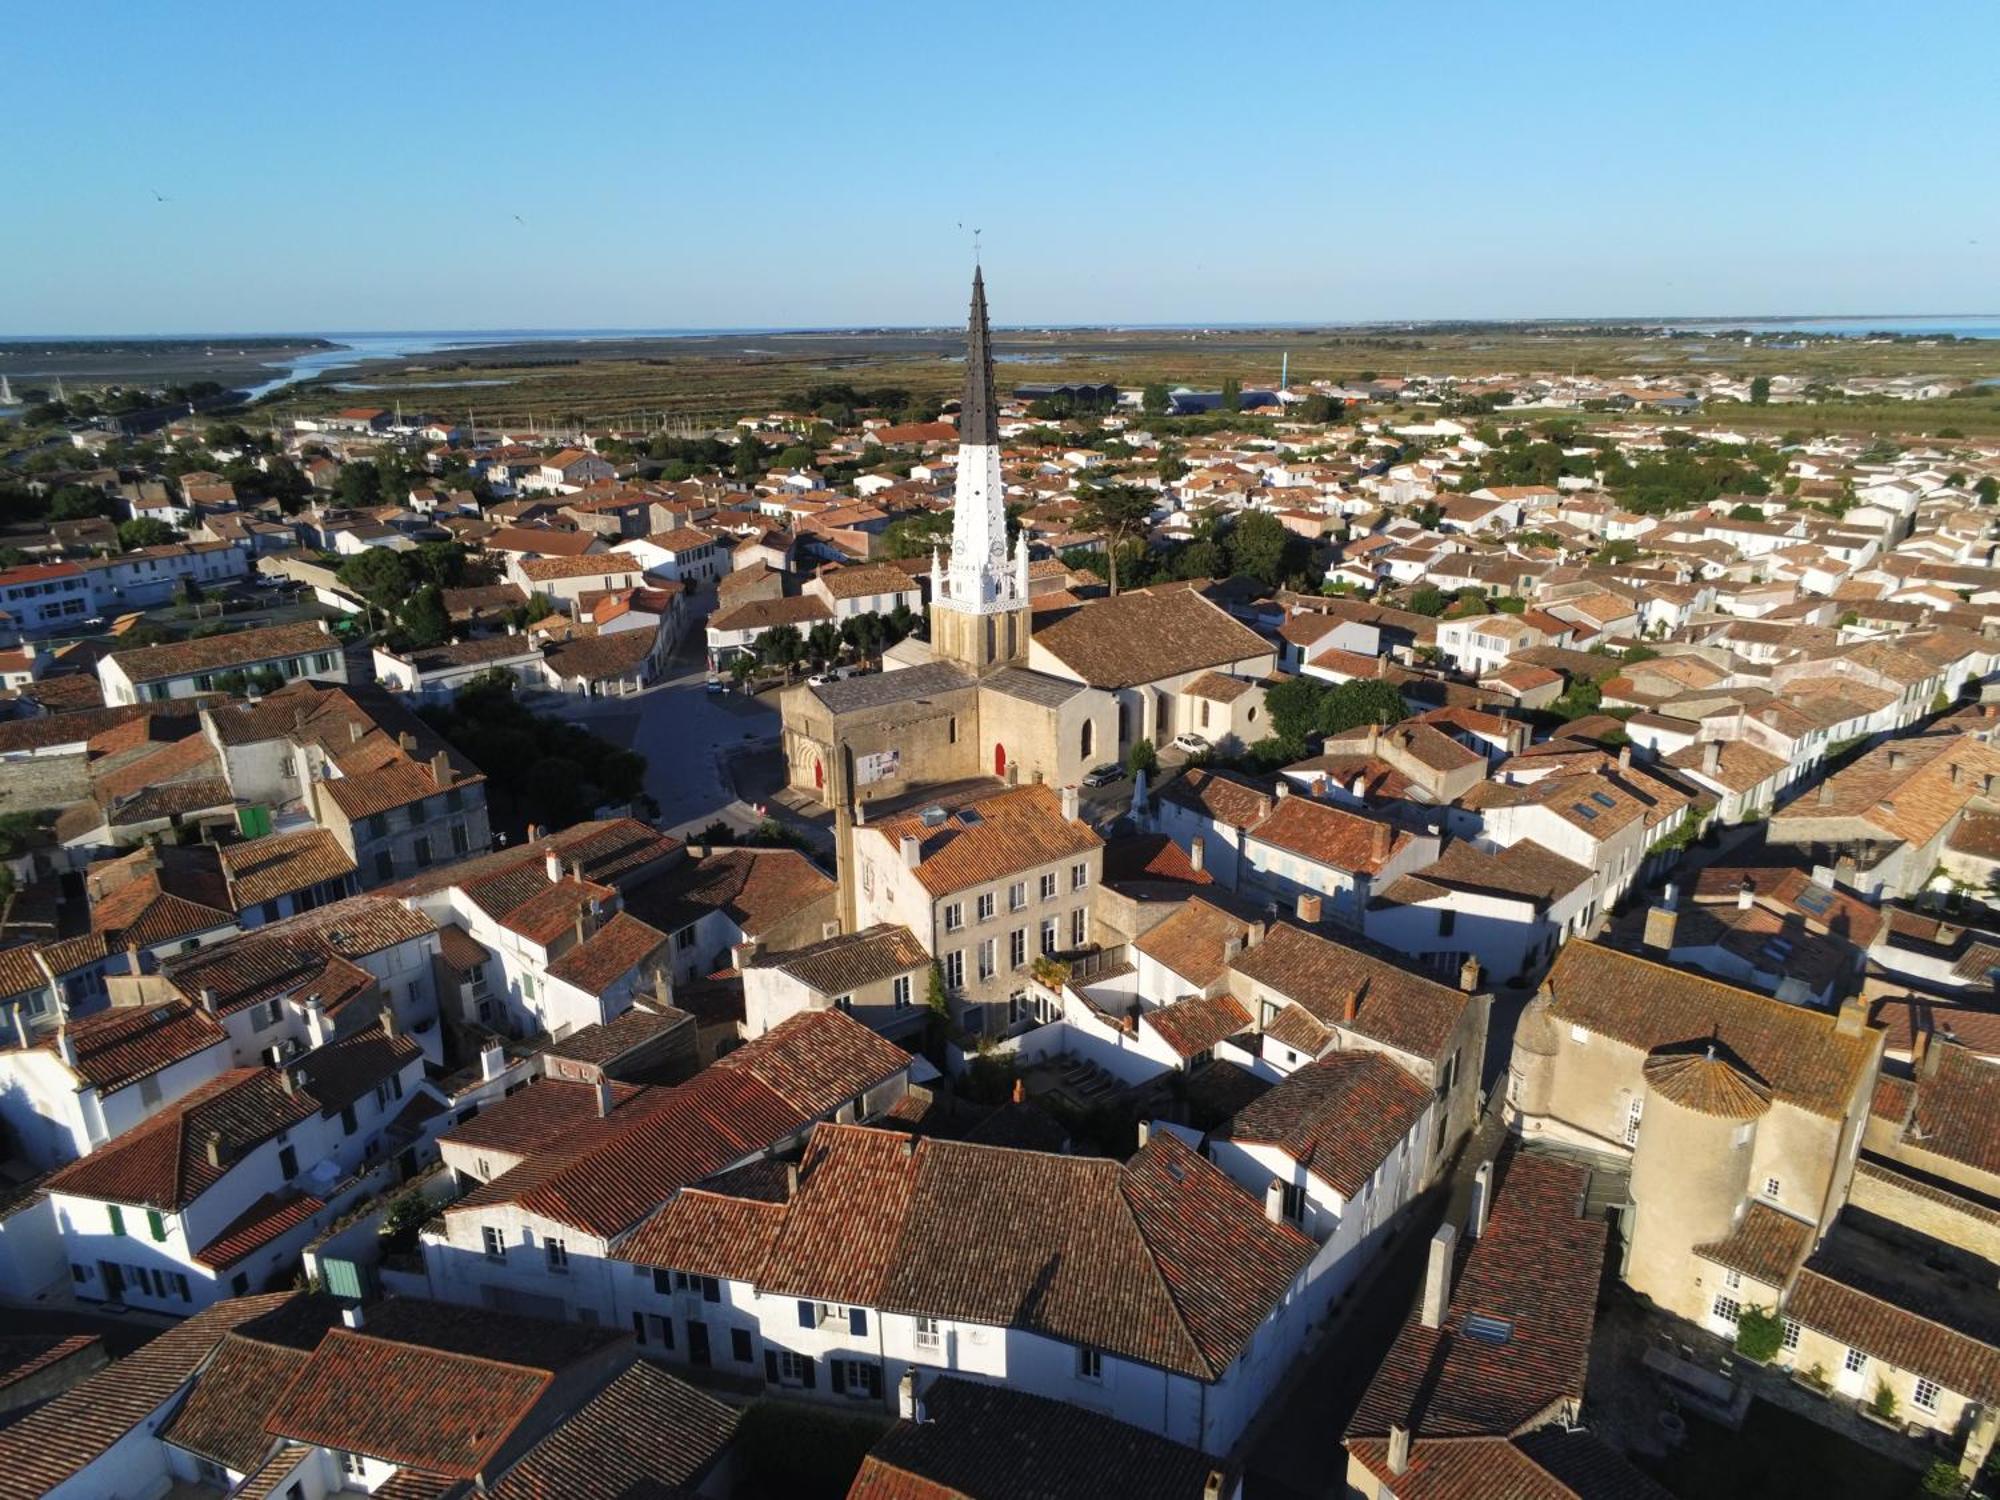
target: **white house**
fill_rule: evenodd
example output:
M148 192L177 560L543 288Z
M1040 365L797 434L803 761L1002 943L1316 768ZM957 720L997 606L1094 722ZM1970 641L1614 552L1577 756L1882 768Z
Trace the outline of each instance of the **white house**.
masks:
M1003 1384L1011 1390L1081 1405L1214 1455L1229 1451L1310 1339L1312 1241L1179 1140L1159 1133L1128 1162L1020 1151L831 1124L816 1128L783 1199L747 1198L708 1188L681 1192L618 1248L631 1273L613 1277L620 1314L664 1359L719 1369L794 1397L879 1412L911 1372L920 1382L944 1371ZM1232 1290L1221 1302L1172 1290L1225 1284Z

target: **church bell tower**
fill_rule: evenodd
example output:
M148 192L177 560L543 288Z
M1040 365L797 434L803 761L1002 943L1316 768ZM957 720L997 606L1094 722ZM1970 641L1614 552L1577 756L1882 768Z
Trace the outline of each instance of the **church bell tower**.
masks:
M1030 623L1027 542L1023 536L1010 560L988 318L982 272L976 268L972 289L964 390L959 417L959 449L949 562L932 559L931 647L934 659L952 661L977 674L1026 660Z

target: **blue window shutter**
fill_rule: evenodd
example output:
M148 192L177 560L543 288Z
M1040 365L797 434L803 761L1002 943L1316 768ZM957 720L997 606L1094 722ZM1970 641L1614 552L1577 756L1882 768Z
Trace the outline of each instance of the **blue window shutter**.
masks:
M849 1310L850 1331L853 1336L860 1337L867 1336L867 1311L857 1306Z
M802 1380L803 1388L810 1390L815 1388L816 1383L815 1362L810 1359L802 1359Z
M800 1327L809 1329L817 1326L816 1305L811 1301L801 1299L798 1303L798 1314Z
M778 1358L775 1350L767 1347L765 1351L765 1365L768 1382L774 1386L779 1382L778 1366Z

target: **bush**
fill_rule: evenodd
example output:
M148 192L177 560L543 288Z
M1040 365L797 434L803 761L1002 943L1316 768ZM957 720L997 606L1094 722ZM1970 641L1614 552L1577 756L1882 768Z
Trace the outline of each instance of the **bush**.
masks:
M1149 740L1139 739L1131 746L1127 756L1127 769L1135 776L1141 772L1151 774L1157 770L1158 758L1156 749Z
M1753 1307L1745 1310L1739 1318L1736 1342L1736 1350L1747 1358L1760 1362L1767 1362L1776 1355L1782 1345L1783 1327L1781 1318L1771 1310Z
M1878 1379L1876 1390L1869 1405L1878 1417L1888 1420L1895 1418L1898 1404L1896 1396L1885 1380Z
M1937 1459L1926 1469L1920 1482L1919 1493L1926 1497L1957 1497L1965 1494L1967 1486L1966 1481L1954 1463L1947 1459Z

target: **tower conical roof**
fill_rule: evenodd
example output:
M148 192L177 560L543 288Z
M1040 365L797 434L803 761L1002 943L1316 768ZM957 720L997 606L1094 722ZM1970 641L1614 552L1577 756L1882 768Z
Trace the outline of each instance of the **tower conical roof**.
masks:
M998 445L997 416L988 318L982 271L975 267L968 332L964 393L959 418L960 442Z

